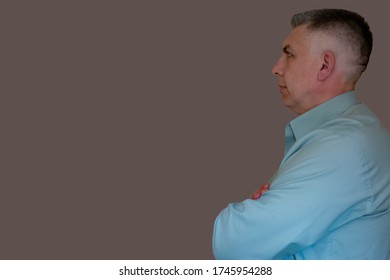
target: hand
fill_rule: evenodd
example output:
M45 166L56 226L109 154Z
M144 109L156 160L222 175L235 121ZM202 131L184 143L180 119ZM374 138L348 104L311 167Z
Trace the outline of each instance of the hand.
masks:
M260 198L264 193L268 191L270 187L270 183L267 183L263 185L256 190L250 197L251 199L256 200Z

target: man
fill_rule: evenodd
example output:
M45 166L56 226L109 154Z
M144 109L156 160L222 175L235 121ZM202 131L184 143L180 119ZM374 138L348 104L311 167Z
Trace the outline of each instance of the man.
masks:
M372 47L372 36L369 26L361 16L350 11L334 9L312 10L292 17L292 30L282 44L283 53L271 72L276 73L283 103L299 115L286 126L285 154L278 170L269 182L258 189L251 198L239 203L232 203L218 215L214 226L213 249L216 259L390 259L390 134L370 110L356 99L354 89L357 82L368 63ZM379 88L371 94L378 94Z

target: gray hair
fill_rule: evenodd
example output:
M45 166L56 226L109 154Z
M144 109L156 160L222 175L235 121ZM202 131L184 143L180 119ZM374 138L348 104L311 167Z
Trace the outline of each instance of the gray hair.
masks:
M308 11L294 15L291 20L291 26L294 28L300 25L307 24L308 31L323 31L333 35L339 40L347 44L351 49L355 50L357 62L362 68L360 73L364 71L368 64L373 45L373 37L369 26L365 19L357 13L342 9L320 9L318 10L314 10Z

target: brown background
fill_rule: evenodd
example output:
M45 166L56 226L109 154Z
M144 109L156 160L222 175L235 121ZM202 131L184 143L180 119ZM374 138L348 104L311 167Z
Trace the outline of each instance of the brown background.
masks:
M271 68L279 57L281 42L290 29L289 21L292 14L313 8L334 7L351 9L364 15L371 25L374 36L374 49L369 67L358 86L361 97L390 128L389 44L390 6L385 2L342 2L320 1L309 2L253 1L119 1L48 2L24 1L17 3L0 3L1 107L0 259L212 259L211 240L214 217L230 202L240 201L271 176L282 156L284 125L295 116L282 106Z

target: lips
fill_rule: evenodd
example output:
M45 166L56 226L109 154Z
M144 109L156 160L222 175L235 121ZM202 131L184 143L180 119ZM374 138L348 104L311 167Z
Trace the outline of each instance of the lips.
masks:
M279 86L279 91L283 96L287 94L287 87L285 85L281 84L277 85Z
M285 90L287 87L283 85L279 85L279 91Z

